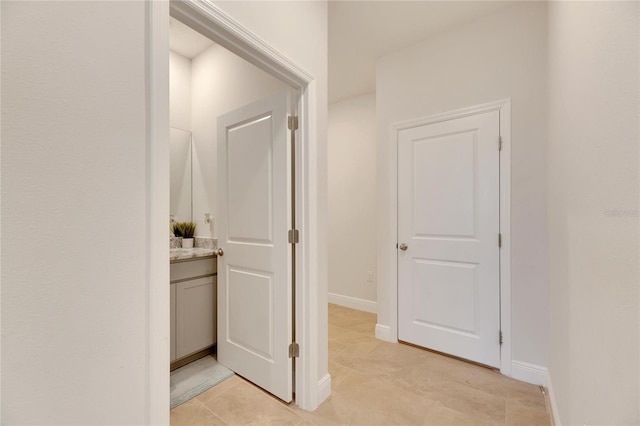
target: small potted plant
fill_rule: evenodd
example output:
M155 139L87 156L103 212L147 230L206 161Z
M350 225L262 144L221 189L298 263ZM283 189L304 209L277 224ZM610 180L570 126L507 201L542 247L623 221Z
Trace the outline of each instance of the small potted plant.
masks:
M182 237L182 248L193 248L195 230L196 228L196 224L192 222L177 222L173 224L172 229L174 236L178 237Z

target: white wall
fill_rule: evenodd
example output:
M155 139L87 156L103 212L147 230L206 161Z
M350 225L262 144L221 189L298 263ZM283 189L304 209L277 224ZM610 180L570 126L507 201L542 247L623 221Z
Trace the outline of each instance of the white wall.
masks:
M548 147L551 325L550 381L561 424L639 424L639 300L638 282L639 270L639 111L639 6L637 2L550 2L549 7L549 143Z
M170 51L169 63L170 77L170 126L187 131L191 130L191 67L191 60L175 52Z
M295 1L291 2L271 1L216 1L215 3L240 23L313 75L314 81L311 85L311 92L313 96L310 100L313 118L308 134L311 141L307 167L318 173L318 181L311 183L312 189L309 196L316 201L319 210L310 212L307 225L310 229L308 244L311 248L310 259L318 260L305 265L309 288L310 299L318 302L306 307L306 311L317 321L317 329L312 329L317 335L316 343L319 349L315 372L305 372L311 381L315 377L319 382L319 392L326 392L319 397L327 396L326 387L329 383L327 374L328 362L327 341L328 337L327 318L327 212L327 157L326 146L327 132L327 3L323 1Z
M389 179L389 131L392 123L508 98L512 99L511 216L512 349L514 360L546 367L548 356L548 264L546 220L546 6L544 2L524 2L499 11L456 29L442 33L421 43L380 59L377 66L377 99L379 126L378 197L379 226L378 243L378 323L387 326L391 323L389 302L388 265L387 247L396 244L389 237L389 197L387 188Z
M216 44L192 59L191 88L191 127L193 131L193 219L197 226L196 236L216 236L215 222L217 183L217 118L221 115L279 91L287 89L287 85L222 47ZM204 213L210 213L214 218L213 228L204 222Z
M376 294L375 274L376 268L376 167L377 132L375 93L352 98L329 105L328 136L328 196L329 218L329 301L354 308L375 312ZM369 278L369 271L373 276Z
M149 367L147 310L149 273L146 255L149 250L147 234L147 160L145 50L145 3L139 2L1 2L2 27L2 206L2 424L144 424L148 422L147 384Z

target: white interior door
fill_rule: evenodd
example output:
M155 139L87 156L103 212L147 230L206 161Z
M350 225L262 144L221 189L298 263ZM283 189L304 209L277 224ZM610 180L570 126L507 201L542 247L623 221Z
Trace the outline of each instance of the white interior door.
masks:
M494 111L399 131L398 141L398 308L399 340L495 367L500 367L500 289L498 236L499 230L499 111Z
M291 222L290 171L289 133L287 129L287 115L290 110L290 93L282 92L218 117L218 245L225 253L218 257L218 331L217 354L219 362L283 400L288 402L292 400L292 361L288 354L288 347L292 340L291 269L291 247L288 243L288 227Z

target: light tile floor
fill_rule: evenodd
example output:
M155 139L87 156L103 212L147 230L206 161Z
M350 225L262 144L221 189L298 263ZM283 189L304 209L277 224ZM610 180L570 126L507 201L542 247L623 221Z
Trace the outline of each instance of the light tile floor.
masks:
M281 402L242 378L234 376L188 402L171 410L171 425L229 425L244 424L267 425L485 425L550 425L550 419L540 387L507 378L494 371L407 345L385 343L374 338L375 315L329 304L329 371L332 377L332 396L313 412L307 412Z

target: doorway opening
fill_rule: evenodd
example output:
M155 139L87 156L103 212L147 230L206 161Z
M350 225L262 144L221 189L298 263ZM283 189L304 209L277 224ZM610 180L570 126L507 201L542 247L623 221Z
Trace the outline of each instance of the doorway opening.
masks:
M164 93L168 84L168 70L164 58L168 60L168 33L169 15L295 90L299 94L294 103L298 113L298 120L295 179L298 183L295 187L297 226L297 258L295 277L295 299L291 304L295 307L296 341L299 345L299 354L296 360L295 381L296 404L302 408L315 408L320 400L328 396L318 391L317 355L319 351L319 342L317 336L316 289L310 286L310 271L317 266L317 244L309 237L316 234L317 222L315 215L311 214L315 207L316 170L308 162L309 153L314 151L315 139L310 136L311 118L315 116L315 105L316 87L313 77L237 23L210 2L173 2L169 3L153 2L149 5L152 23L151 27L149 64L151 77L150 86L150 110L149 127L154 142L149 154L152 162L156 159L161 162L167 155L161 142L168 139L169 124L164 113L169 111L169 100ZM150 340L149 345L150 353L166 351L168 331L163 325L169 315L169 298L162 290L151 285L149 290L151 303L149 314ZM168 370L162 356L156 357L151 356L149 379L151 419L168 406L166 392L161 389L168 389ZM150 212L152 222L151 229L166 230L166 216L158 213L166 210L162 203L167 197L165 188L155 188L151 191L153 200L151 204L159 206L158 211ZM159 259L165 259L166 239L154 235L149 265L151 269L165 270L169 265L162 265ZM167 178L160 166L151 167L151 181L160 182Z
M191 197L171 195L171 206L189 198L194 212L191 217L179 217L176 212L189 210L177 208L170 212L172 221L185 220L196 224L196 242L211 238L216 274L202 282L193 279L172 281L172 304L175 308L175 334L171 339L176 346L174 363L193 362L208 349L215 352L219 363L286 402L293 400L293 371L295 358L289 354L289 345L295 345L295 323L292 318L296 243L287 239L289 230L295 230L295 150L289 139L294 137L296 128L287 129L287 125L296 115L295 109L298 99L294 89L172 17L170 23L170 125L191 131L191 160ZM200 270L197 260L178 265L171 263L171 277L176 268ZM189 369L172 374L172 389L180 389L173 380ZM184 180L185 173L179 173L171 177L173 187L173 179Z

